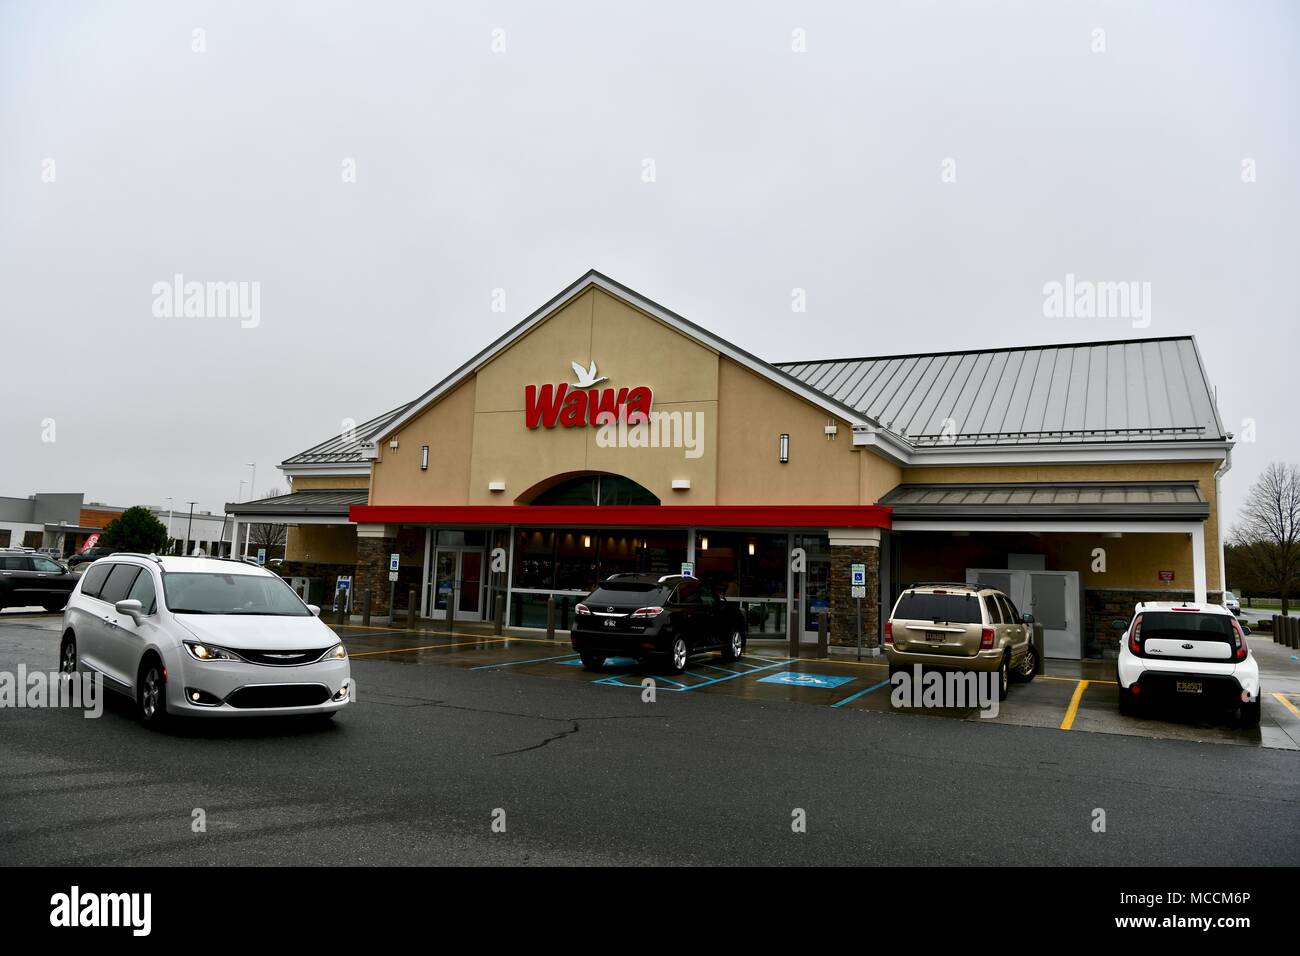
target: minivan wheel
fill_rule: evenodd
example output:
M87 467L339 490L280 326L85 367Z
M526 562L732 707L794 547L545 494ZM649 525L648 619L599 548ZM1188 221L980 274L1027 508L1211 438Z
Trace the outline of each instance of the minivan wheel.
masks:
M688 658L688 649L685 639L681 637L675 637L671 646L669 658L669 666L672 673L681 674L685 669Z
M141 722L155 727L161 726L167 719L166 699L166 681L161 663L155 658L148 658L142 668L138 691L138 708Z
M726 662L733 662L742 656L744 648L744 641L743 637L739 631L733 631L726 645L722 648L721 655L722 659Z
M70 633L62 643L60 654L60 665L59 669L61 673L72 674L77 671L77 656L75 639Z
M1007 699L1009 691L1010 675L1010 669L1009 656L1004 656L1001 660L998 671L999 692L999 700L1003 700Z
M1016 677L1019 682L1031 682L1036 675L1037 665L1037 658L1036 649L1031 641L1016 672Z

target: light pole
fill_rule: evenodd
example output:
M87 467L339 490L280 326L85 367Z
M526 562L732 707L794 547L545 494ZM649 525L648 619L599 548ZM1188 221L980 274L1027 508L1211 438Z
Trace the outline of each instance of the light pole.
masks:
M193 507L197 503L193 501L189 501L189 517L185 539L184 551L183 554L188 555L189 549L190 534L192 529L192 523Z
M166 500L170 503L168 509L169 515L167 529L167 542L166 553L170 554L172 549L172 529L174 506L174 498L169 496Z
M251 468L252 472L249 484L249 500L254 499L256 494L255 488L256 462L250 462L245 465Z

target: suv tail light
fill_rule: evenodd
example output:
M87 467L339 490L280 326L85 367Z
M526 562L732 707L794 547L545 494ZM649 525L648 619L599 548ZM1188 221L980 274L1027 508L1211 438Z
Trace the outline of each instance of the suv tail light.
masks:
M1141 645L1140 632L1142 618L1139 614L1134 620L1131 626L1129 634L1129 649L1134 655L1142 655Z
M656 616L663 612L664 608L656 606L638 608L630 614L630 618L651 618Z
M583 603L578 603L574 609L576 615L590 615L591 613L590 609Z
M1242 660L1246 658L1248 652L1246 638L1238 620L1234 616L1231 621L1236 635L1236 656L1237 660Z
M980 646L981 650L992 649L994 646L994 638L995 632L993 627L983 627L981 631L981 641Z
M886 622L884 626L884 642L887 644L893 644L894 642L892 631L892 622Z

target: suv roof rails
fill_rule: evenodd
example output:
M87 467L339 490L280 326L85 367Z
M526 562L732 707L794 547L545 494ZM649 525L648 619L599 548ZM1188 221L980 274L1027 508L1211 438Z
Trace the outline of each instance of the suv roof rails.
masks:
M155 553L127 552L115 552L111 555L107 555L104 557L137 557L153 561L161 565L162 561L161 557Z
M906 589L911 589L929 587L938 587L961 588L973 590L981 590L987 587L992 590L997 590L990 586L968 583L966 582L939 581L935 582L915 582L908 585Z

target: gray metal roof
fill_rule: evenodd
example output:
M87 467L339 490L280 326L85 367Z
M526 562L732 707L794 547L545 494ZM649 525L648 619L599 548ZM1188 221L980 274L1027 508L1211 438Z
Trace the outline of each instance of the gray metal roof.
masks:
M301 464L342 463L358 463L363 462L361 442L372 439L383 432L387 425L411 404L407 403L357 426L355 430L355 440L341 433L333 436L318 444L285 460L280 466Z
M226 503L225 508L226 514L245 515L275 515L289 517L296 515L340 515L346 518L351 506L368 504L368 489L311 489L253 501Z
M1154 481L1144 482L968 483L899 485L881 498L879 504L892 507L894 518L950 518L955 517L1033 519L1055 518L1128 517L1170 520L1204 519L1209 513L1209 507L1195 481Z
M1223 440L1224 434L1193 337L1166 338L789 363L776 366L919 446Z

